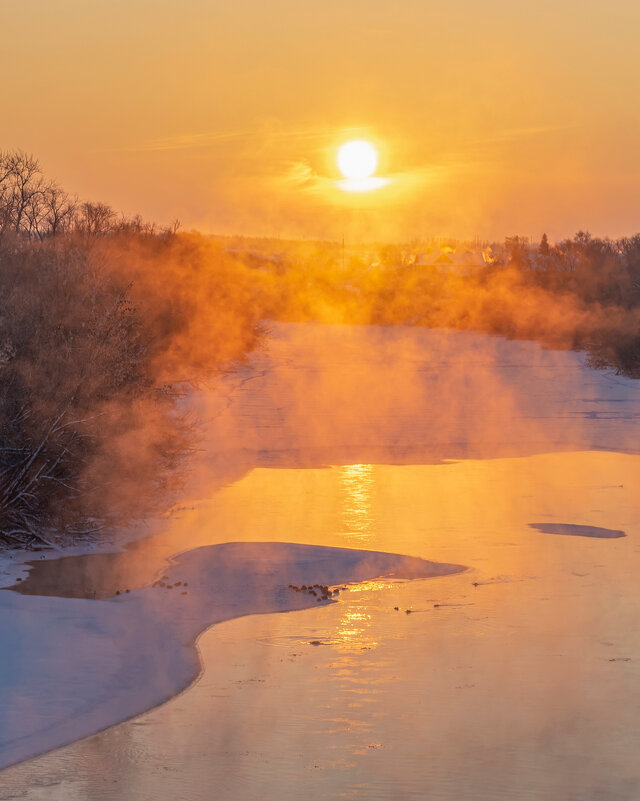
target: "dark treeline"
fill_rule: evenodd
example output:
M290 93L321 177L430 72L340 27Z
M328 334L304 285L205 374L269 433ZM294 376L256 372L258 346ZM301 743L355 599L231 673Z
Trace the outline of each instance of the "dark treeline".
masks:
M26 236L30 239L44 240L56 235L72 233L89 237L117 233L167 234L177 229L177 223L170 229L157 230L155 224L144 222L141 217L126 218L118 215L111 207L104 203L82 202L62 189L56 182L45 177L36 158L21 151L0 151L0 235L5 235L9 232Z
M587 232L581 231L572 238L550 244L545 233L537 246L531 245L522 237L506 238L501 259L488 271L488 275L513 270L515 279L527 290L539 293L542 302L552 304L561 314L566 306L565 319L558 327L565 331L559 344L588 351L591 365L598 368L612 367L619 373L635 378L640 377L640 234L616 239L593 237ZM546 339L542 330L535 333L535 338ZM573 335L568 329L574 325Z
M192 446L192 427L180 409L179 399L187 386L206 380L245 355L260 338L258 305L253 301L252 272L206 239L144 224L140 219L121 219L105 204L79 203L44 178L35 159L22 153L0 153L0 542L9 545L39 545L87 535L113 523L144 513L169 499L180 474L175 469Z
M640 235L615 240L594 238L581 231L574 237L551 245L545 235L539 244L531 245L524 237L508 237L504 243L462 243L454 241L351 247L344 254L337 243L289 243L261 242L232 241L229 248L260 272L265 294L263 303L276 319L414 325L473 330L515 338L536 340L548 347L585 350L593 367L611 367L628 376L640 378ZM430 250L440 258L424 258Z

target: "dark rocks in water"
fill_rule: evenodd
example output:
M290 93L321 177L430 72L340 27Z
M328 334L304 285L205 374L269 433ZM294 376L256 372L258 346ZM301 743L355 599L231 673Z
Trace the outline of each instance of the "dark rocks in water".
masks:
M306 585L299 586L289 583L288 588L296 592L305 592L316 597L318 601L323 601L330 600L332 595L336 595L340 592L337 589L332 591L327 585L320 584Z
M332 590L326 585L321 584L305 585L299 586L289 583L288 588L296 592L306 592L317 597L319 594L322 600L329 600L334 595L338 595L340 591L339 589Z
M539 523L528 523L529 527L541 532L558 535L573 536L579 536L593 538L601 538L605 539L626 537L626 533L621 530L610 529L594 526L571 524Z
M310 641L309 644L313 646L318 646L322 645L322 642L317 640L313 640L315 641Z

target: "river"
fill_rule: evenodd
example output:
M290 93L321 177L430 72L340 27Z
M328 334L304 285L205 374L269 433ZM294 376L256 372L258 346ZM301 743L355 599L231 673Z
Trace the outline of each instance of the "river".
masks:
M640 595L637 589L640 521L640 383L586 367L582 353L543 350L539 345L470 333L401 328L281 324L274 327L265 349L193 401L204 436L180 506L128 555L127 579L135 589L151 579L164 558L199 547L231 542L290 543L392 552L465 567L465 572L407 581L392 577L352 582L329 604L284 613L242 615L210 627L197 640L202 671L195 682L163 704L104 731L0 772L0 797L52 801L320 799L379 799L636 801L640 795L639 745ZM112 585L114 572L106 571L105 588Z

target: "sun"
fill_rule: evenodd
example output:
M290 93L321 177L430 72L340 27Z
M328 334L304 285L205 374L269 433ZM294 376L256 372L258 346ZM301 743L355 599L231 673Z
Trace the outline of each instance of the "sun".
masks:
M378 165L378 152L373 144L364 140L352 140L340 146L337 155L337 164L344 177L350 181L364 181L374 175Z
M375 176L378 165L378 152L376 146L367 140L355 139L346 142L339 147L337 153L337 165L344 178L337 182L337 187L344 192L353 193L363 193L378 189L389 184L392 179Z

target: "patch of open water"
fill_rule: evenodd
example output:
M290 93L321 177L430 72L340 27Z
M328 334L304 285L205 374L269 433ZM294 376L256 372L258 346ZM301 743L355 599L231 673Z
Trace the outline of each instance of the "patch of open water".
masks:
M218 512L223 539L229 532L223 521L235 521L239 540L251 529L259 540L278 521L300 540L385 549L471 565L468 573L407 583L382 580L353 585L331 606L292 613L246 617L214 626L198 639L204 672L192 687L160 707L109 730L3 772L0 797L76 801L192 799L370 798L391 799L546 799L635 801L640 791L640 773L635 756L639 745L640 597L637 592L640 471L636 456L588 452L422 466L354 466L315 470L257 470L220 493ZM607 523L629 535L618 539L543 536L527 524L541 518Z
M535 345L467 334L400 329L278 326L267 353L200 402L213 447L196 472L191 497L154 539L156 558L215 541L281 541L387 550L470 567L468 573L412 582L363 582L322 608L232 620L209 629L197 641L205 671L192 687L158 708L94 736L0 773L0 798L57 801L111 801L323 799L378 799L636 801L640 796L640 697L640 594L637 590L640 479L638 383L586 370L578 354L542 351ZM546 536L542 526L625 532L625 537Z

